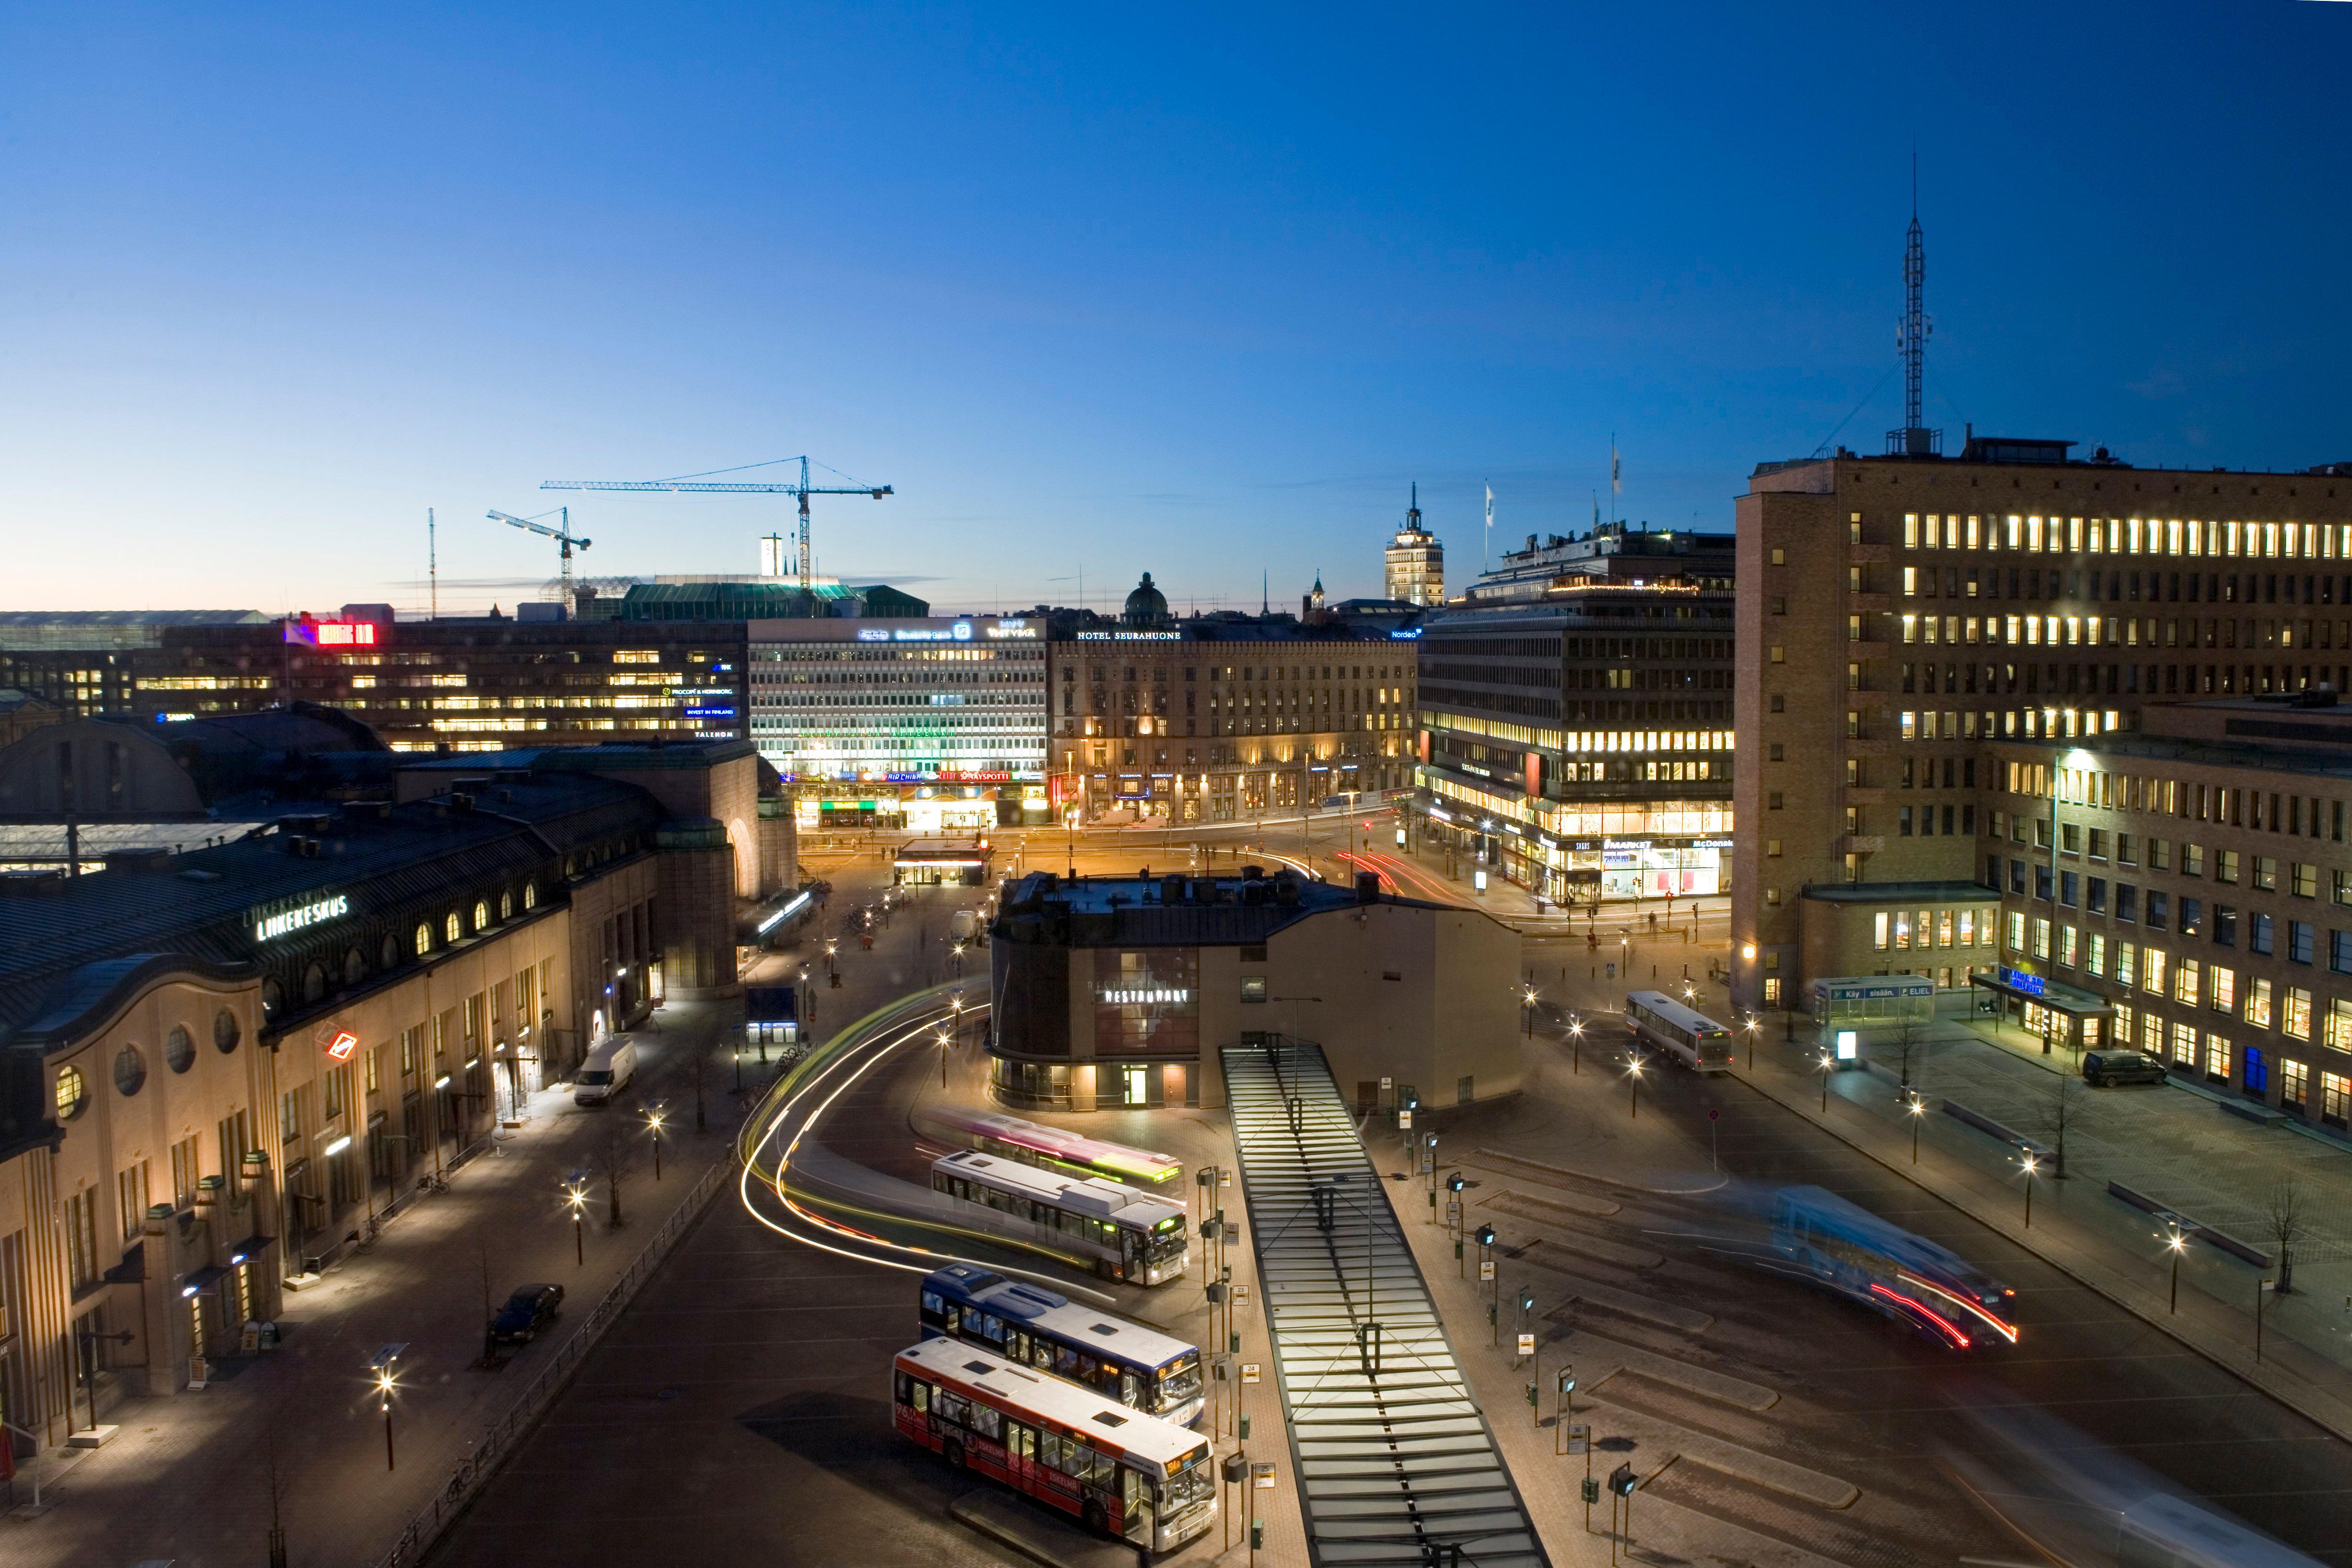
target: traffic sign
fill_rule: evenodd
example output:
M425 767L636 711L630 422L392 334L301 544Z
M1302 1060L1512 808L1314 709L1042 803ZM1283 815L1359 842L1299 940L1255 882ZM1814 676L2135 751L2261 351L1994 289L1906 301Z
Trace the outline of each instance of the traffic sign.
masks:
M1482 1282L1492 1281L1495 1278L1495 1270L1496 1265L1492 1259L1486 1259L1481 1261L1481 1273L1479 1278Z
M1249 1300L1251 1292L1249 1285L1237 1283L1231 1286L1231 1296L1235 1302L1244 1302Z
M1412 1125L1412 1111L1409 1109L1401 1109L1398 1112L1398 1123L1400 1130L1410 1130Z
M1522 1357L1532 1356L1535 1352L1535 1335L1531 1333L1519 1333L1517 1337L1517 1354Z
M1711 1122L1719 1119L1719 1110L1711 1107L1707 1112L1707 1118Z
M1241 1382L1245 1384L1258 1384L1261 1381L1261 1363L1241 1363Z
M1586 1453L1590 1439L1590 1426L1586 1424L1571 1424L1569 1428L1568 1451L1570 1457ZM1592 1485L1588 1479L1586 1485ZM1595 1500L1589 1498L1585 1500Z
M1271 1461L1253 1461L1251 1465L1252 1483L1255 1489L1273 1489L1276 1485L1276 1464Z

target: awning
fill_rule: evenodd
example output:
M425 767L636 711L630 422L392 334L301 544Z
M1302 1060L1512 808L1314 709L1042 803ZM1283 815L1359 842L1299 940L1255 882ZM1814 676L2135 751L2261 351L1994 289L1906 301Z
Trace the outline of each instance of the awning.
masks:
M253 1261L273 1246L277 1238L256 1234L238 1243L230 1249L229 1260L231 1267Z
M183 1279L179 1292L184 1299L193 1297L218 1283L229 1272L227 1268L217 1266L208 1266L191 1272Z
M2113 1005L2095 994L2005 966L1993 973L1971 973L1969 984L2074 1016L2107 1016L2113 1014Z

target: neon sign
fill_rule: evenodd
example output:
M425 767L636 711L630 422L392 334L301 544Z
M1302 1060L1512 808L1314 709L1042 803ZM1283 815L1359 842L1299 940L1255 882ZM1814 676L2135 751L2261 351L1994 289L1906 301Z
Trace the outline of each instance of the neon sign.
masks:
M374 647L378 641L378 626L374 622L349 620L320 620L317 621L289 621L284 627L284 642L327 647Z
M358 1037L347 1031L338 1031L324 1047L327 1055L338 1062L349 1060L359 1042Z
M334 894L272 914L256 918L253 928L255 940L259 942L276 940L320 922L343 916L350 912L350 900L347 895Z
M1192 1000L1189 987L1152 989L1108 989L1097 992L1097 1003L1107 1005L1182 1005Z

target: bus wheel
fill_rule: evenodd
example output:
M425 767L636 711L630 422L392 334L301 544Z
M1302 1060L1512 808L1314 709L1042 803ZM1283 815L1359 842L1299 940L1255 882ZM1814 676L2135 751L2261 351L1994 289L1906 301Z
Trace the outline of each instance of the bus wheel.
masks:
M960 1439L949 1438L944 1446L944 1457L951 1468L960 1470L966 1467L966 1453L964 1446Z
M1108 1534L1108 1531L1106 1509L1100 1501L1089 1500L1083 1507L1083 1521L1089 1530L1098 1534Z

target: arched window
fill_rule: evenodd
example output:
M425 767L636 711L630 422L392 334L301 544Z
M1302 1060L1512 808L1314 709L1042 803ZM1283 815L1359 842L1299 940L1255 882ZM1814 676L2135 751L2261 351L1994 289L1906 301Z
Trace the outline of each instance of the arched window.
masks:
M388 934L382 939L379 949L380 967L387 972L396 967L401 958L399 945L395 937Z
M366 966L364 959L357 948L347 950L342 965L342 982L345 986L356 986L363 981L366 975Z
M125 1097L135 1095L146 1080L147 1069L142 1054L134 1044L126 1043L117 1054L113 1066L113 1075L119 1092Z
M522 902L525 910L529 910L535 908L537 900L537 893L535 880L524 883Z
M322 966L315 962L306 966L302 978L302 994L305 1002L314 1002L323 998L327 988L327 977Z
M458 914L453 910L446 915L445 924L446 940L453 943L460 940L461 934L460 920Z
M429 955L433 945L433 937L430 924L421 922L415 929L414 942L415 953L420 957Z
M194 1058L194 1047L190 1031L184 1026L176 1025L168 1032L163 1052L167 1067L174 1073L184 1073L189 1069Z
M474 908L473 917L474 928L478 932L488 928L490 923L488 905L486 900L478 900Z
M513 917L514 906L513 896L510 890L502 890L499 901L499 915L501 921L509 920Z
M87 1106L89 1096L86 1080L78 1068L68 1065L60 1069L56 1084L55 1101L58 1121L69 1121L79 1116Z
M264 978L261 988L261 1001L265 1016L274 1016L283 1009L283 987L275 977ZM236 1038L233 1033L228 1042L221 1047L224 1052L233 1050ZM228 1016L224 1011L223 1017Z
M227 1007L216 1011L213 1032L216 1048L223 1054L232 1053L240 1041L241 1028L234 1014ZM265 979L262 988L262 999L265 1012L274 1009L283 998L274 980Z

